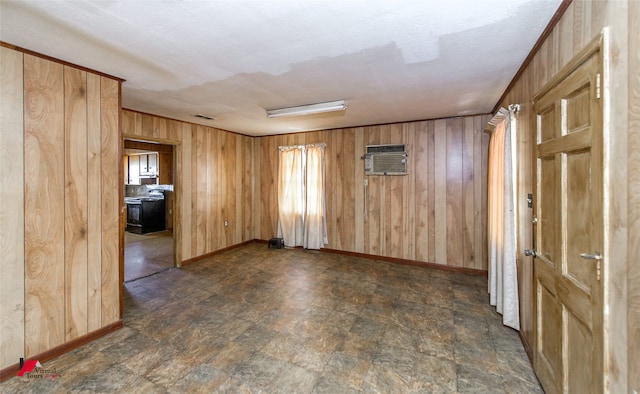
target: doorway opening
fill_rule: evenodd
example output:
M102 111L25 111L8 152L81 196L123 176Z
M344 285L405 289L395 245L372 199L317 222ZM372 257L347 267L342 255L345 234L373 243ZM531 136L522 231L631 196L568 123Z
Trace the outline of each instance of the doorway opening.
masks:
M174 146L154 142L125 139L123 155L124 183L124 201L125 205L124 220L125 225L124 240L124 283L129 282L173 268L176 264L174 246L175 242L174 229L175 195L174 196L175 172Z

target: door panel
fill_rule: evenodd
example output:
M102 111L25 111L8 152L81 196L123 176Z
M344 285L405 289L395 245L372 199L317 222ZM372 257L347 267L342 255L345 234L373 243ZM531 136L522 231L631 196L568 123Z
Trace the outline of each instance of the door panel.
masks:
M573 152L566 155L566 167L567 187L566 200L567 212L566 229L567 239L572 241L567 243L565 275L574 280L577 285L582 287L585 292L590 293L591 280L594 276L595 264L586 264L584 259L580 258L580 253L591 250L592 229L591 216L584 214L591 211L590 180L591 154L589 150L582 152Z
M540 129L538 135L538 141L539 143L548 141L554 139L556 135L556 122L557 118L554 104L542 109L538 115L539 121L538 125Z
M589 103L591 99L590 92L590 84L587 83L568 95L563 101L566 108L567 118L566 133L568 134L582 129L590 125L589 110Z
M561 330L562 326L561 311L559 308L559 304L553 290L549 290L545 285L545 280L538 282L538 308L541 314L546 318L540 321L541 327L538 338L539 362L543 363L544 370L548 372L549 378L556 379L555 372L559 370L561 359L561 349L560 336L554 334ZM552 279L547 283L553 284Z
M546 392L550 393L565 392L587 393L603 391L603 364L602 286L599 277L601 260L594 259L603 248L602 229L603 224L602 201L602 109L597 90L598 75L602 72L600 47L581 63L566 71L564 77L554 78L556 84L534 99L536 175L536 216L538 220L534 230L537 255L534 263L535 297L535 334L534 367Z
M555 190L556 184L556 168L555 157L541 159L539 163L539 177L540 181L538 194L541 200L541 208L538 214L540 235L538 245L538 254L545 259L546 262L552 266L555 265L556 257L556 245L557 239L555 231L556 227L556 206L555 201L557 194ZM543 194L541 190L545 190Z

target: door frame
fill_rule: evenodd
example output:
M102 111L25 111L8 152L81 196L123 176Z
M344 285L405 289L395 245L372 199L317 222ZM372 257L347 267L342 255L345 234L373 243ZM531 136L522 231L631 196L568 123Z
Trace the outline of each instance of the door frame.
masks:
M182 167L181 163L182 157L182 146L180 142L173 140L128 135L122 134L121 139L122 149L121 154L124 155L124 141L127 140L170 145L174 148L172 156L174 194L173 209L173 267L181 267L182 257L181 245L182 233L180 223L181 223L182 181L179 176L182 172ZM124 236L126 224L123 219L124 213L126 206L123 201L124 191L124 185L120 197L120 204L122 205L120 217L122 223L120 227L120 254L119 259L120 281L121 289L124 284ZM119 160L120 172L119 179L121 183L124 177L124 166L122 158ZM121 303L121 318L123 313L122 301Z
M602 149L602 227L603 257L601 272L600 289L602 297L602 355L603 378L602 382L605 393L610 386L609 362L610 356L610 342L612 335L610 327L610 316L605 312L609 307L609 292L610 282L608 269L610 265L610 257L614 255L611 245L611 226L609 217L611 210L611 148L609 144L610 126L610 68L609 29L606 27L597 35L540 89L531 98L532 105L577 69L592 56L599 52L599 60L602 73L599 80L600 95L602 114L602 134L601 139ZM537 131L536 116L532 112L530 133L531 141L532 185L533 189L537 190L537 157L536 153L537 145ZM534 270L532 287L533 313L533 336L532 357L537 357L538 350L537 295L536 276ZM534 250L537 250L538 243L535 220L532 224L532 238ZM536 200L540 197L534 194ZM534 201L534 207L538 202ZM534 211L534 217L538 213Z

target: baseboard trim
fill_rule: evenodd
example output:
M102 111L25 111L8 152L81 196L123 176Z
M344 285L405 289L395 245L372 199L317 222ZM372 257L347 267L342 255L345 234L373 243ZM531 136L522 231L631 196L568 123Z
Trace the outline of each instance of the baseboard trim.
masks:
M207 258L224 252L230 250L235 249L248 244L255 242L256 240L252 239L252 240L247 241L227 247L195 257L185 260L181 262L181 266L188 265Z
M450 266L439 264L399 258L375 255L363 253L339 250L328 248L323 248L319 251L329 253L340 254L377 260L399 264L416 266L456 272L487 276L489 271L483 270L461 267ZM253 242L258 243L268 244L268 240L254 239Z
M518 331L518 333L526 353L532 365L533 365L533 355L532 350L530 345L524 336L522 331Z
M487 276L489 271L462 267L450 266L439 264L399 258L375 255L370 254L347 251L325 248L324 248L319 251L330 253L340 254L371 259L394 263L398 264L416 266L441 270L465 273L470 274Z
M123 320L119 320L92 332L46 351L36 355L29 357L29 359L45 362L57 357L92 341L119 329L123 326ZM2 382L17 375L20 370L20 363L15 364L0 370L0 382Z

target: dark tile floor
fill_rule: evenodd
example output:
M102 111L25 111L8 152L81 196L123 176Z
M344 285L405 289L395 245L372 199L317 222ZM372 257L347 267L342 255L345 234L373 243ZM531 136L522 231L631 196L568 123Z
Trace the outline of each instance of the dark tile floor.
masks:
M189 392L302 393L451 393L455 392L518 393L542 393L516 332L503 326L500 318L488 304L485 277L455 273L312 251L267 249L265 244L251 244L179 269L173 269L125 284L124 293L124 328L46 363L45 369L55 368L61 376L53 380L14 378L0 385L1 392L130 392L185 393Z

